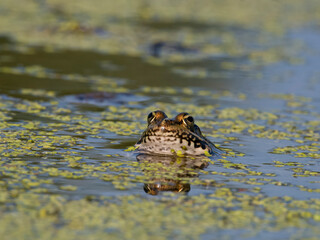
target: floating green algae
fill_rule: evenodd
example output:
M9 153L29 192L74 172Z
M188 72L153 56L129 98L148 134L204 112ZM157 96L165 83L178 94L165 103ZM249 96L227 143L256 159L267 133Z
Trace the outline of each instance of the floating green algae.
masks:
M127 189L133 186L138 182L148 182L153 174L149 176L141 173L137 163L129 161L103 163L91 165L86 163L88 156L81 156L81 151L94 150L95 146L85 146L81 143L84 139L77 137L85 135L92 138L101 138L102 134L110 132L125 136L138 135L145 127L139 123L119 121L128 119L128 114L133 118L141 122L144 116L141 111L122 107L118 108L110 107L94 119L89 119L83 115L72 116L70 109L57 108L56 104L40 103L28 100L22 103L16 103L12 100L3 101L4 107L10 108L52 121L58 121L57 123L34 121L27 121L19 123L4 122L1 136L2 146L1 144L2 158L9 159L10 169L6 170L8 165L3 165L3 171L6 175L19 181L29 175L35 177L32 172L36 169L39 175L44 174L51 177L60 177L70 179L81 179L92 177L111 182L117 189ZM283 135L274 135L278 130L265 130L274 125L273 121L279 118L276 114L262 113L253 109L246 111L240 109L226 108L217 112L218 120L209 126L205 120L199 120L199 126L205 128L209 136L215 136L210 134L210 130L226 141L234 141L238 139L229 135L248 133L254 137L284 139L299 139L301 135L287 132L283 130ZM240 171L230 175L249 176L276 176L269 173L257 171L242 163L233 163L232 160L222 159L218 164L227 169L236 169ZM298 157L317 158L318 146L310 147L304 146L296 148L275 148L272 153L290 153L295 151ZM196 106L188 105L188 109L200 118L212 114L216 108L212 106L201 108ZM159 103L158 107L175 113L187 108L182 104L174 107L168 104ZM29 166L22 160L26 158L35 157L49 160L39 162L40 166ZM226 149L225 155L229 157L243 157L245 154ZM39 183L25 182L22 187L31 188L43 185ZM308 170L304 170L300 175L318 176ZM207 180L202 181L196 180L190 184L205 185ZM163 177L176 178L168 173L172 170L168 169ZM264 125L256 126L255 121L265 121ZM296 152L298 149L310 151L309 155L302 152ZM256 179L252 179L257 185L262 184ZM63 132L70 132L72 135L58 134ZM272 137L265 133L273 131ZM13 127L20 131L10 131ZM158 173L157 166L153 171ZM270 184L268 179L264 184ZM145 110L151 111L154 107ZM119 156L121 160L125 156ZM16 164L20 161L22 165ZM116 121L111 121L113 117ZM251 120L253 124L248 124ZM237 182L240 180L232 179ZM297 128L297 132L301 131Z
M68 201L60 197L39 196L32 194L24 194L13 200L20 211L18 213L8 212L2 215L0 233L10 239L25 236L34 239L55 239L80 239L86 239L89 235L91 239L97 239L102 237L130 239L138 237L143 239L153 237L160 239L174 238L183 239L193 239L198 238L207 231L220 235L217 229L225 229L223 234L230 235L234 229L246 228L242 238L249 231L279 231L288 227L294 227L304 232L310 231L316 234L320 233L316 225L319 220L319 203L317 199L305 201L299 201L288 198L264 197L263 195L249 196L245 194L235 193L226 188L222 188L207 196L202 195L190 197L180 197L173 199L169 196L156 201L152 201L136 196L132 196L113 198L96 198L85 200ZM54 227L58 222L60 223L58 227Z
M1 1L0 7L0 235L5 239L169 239L279 239L316 239L319 235L320 208L319 195L319 119L318 94L319 70L313 63L319 62L314 53L320 48L311 40L318 37L316 29L319 18L319 4L315 1L209 1L116 1L48 1L26 1L21 8L17 1ZM203 134L223 150L222 154L197 158L180 156L176 158L139 156L132 147L146 127L148 113L158 109L164 110L171 118L180 112L190 112Z
M310 21L319 21L318 11L319 7L316 0L309 0L303 3L296 1L271 2L266 0L257 2L251 0L240 2L231 0L226 2L216 1L177 1L173 7L171 1L166 1L160 4L156 1L136 1L130 4L125 0L114 3L97 0L92 4L85 1L81 1L66 3L60 0L52 0L43 2L26 2L23 7L12 10L20 1L2 1L0 8L3 13L0 19L0 31L14 37L21 43L43 45L47 46L47 51L53 51L57 48L72 48L97 50L112 53L123 53L133 56L140 55L145 52L140 47L153 42L166 40L170 42L180 42L187 48L198 50L198 54L190 54L188 59L178 52L168 52L166 59L173 62L190 61L190 58L203 58L213 54L220 55L226 53L237 56L247 53L247 49L233 31L238 29L250 33L254 30L261 31L255 37L257 41L266 45L277 37L282 36L291 28L302 26ZM273 63L284 57L293 62L299 62L296 56L292 56L292 48L280 46L275 44L270 44L269 48L255 50L250 52L250 58L256 61L267 63ZM301 48L301 44L293 42L294 48ZM216 44L208 44L214 36ZM229 31L221 30L225 25ZM203 76L199 71L197 75Z

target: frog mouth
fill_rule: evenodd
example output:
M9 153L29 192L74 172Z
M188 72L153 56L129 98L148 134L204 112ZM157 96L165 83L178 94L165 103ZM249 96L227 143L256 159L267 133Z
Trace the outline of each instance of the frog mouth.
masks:
M175 152L180 152L193 155L197 155L204 154L204 151L207 151L211 155L212 151L208 143L200 137L194 133L186 129L170 129L170 127L165 127L161 125L159 127L152 129L148 129L143 135L136 145L138 149L142 151L158 153L171 154Z

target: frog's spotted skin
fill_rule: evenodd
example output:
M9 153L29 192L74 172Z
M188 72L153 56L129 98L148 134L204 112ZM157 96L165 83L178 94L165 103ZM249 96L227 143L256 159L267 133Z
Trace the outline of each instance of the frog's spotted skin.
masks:
M164 112L158 110L150 113L148 116L148 127L143 133L140 139L136 144L136 146L140 152L145 152L170 155L174 154L193 155L213 154L216 148L213 143L212 143L202 135L199 127L195 124L192 116L185 112L178 114L174 119L169 119Z

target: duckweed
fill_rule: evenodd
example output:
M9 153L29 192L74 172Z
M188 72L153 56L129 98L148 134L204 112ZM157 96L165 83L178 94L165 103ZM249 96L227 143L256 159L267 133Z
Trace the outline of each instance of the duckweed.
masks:
M319 130L318 82L319 74L315 52L319 49L312 39L318 39L314 23L319 22L319 5L317 1L232 1L152 1L99 1L91 2L80 0L76 3L57 0L25 2L22 8L20 2L14 0L0 2L0 180L0 235L5 239L210 239L256 238L315 239L319 236L320 209ZM196 157L184 156L179 150L174 157L140 155L133 146L146 126L147 114L157 109L164 110L170 117L182 111L191 113L204 135L221 148L221 153Z

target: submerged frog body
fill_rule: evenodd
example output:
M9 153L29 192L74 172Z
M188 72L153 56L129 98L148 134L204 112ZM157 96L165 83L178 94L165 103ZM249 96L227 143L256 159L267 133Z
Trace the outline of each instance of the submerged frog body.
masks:
M174 119L169 119L165 113L159 110L150 113L147 119L148 123L148 127L143 133L140 139L136 144L136 146L140 152L146 152L159 154L174 155L174 154L193 155L212 154L219 151L208 139L203 136L199 127L194 123L194 119L192 116L185 112L178 114Z

